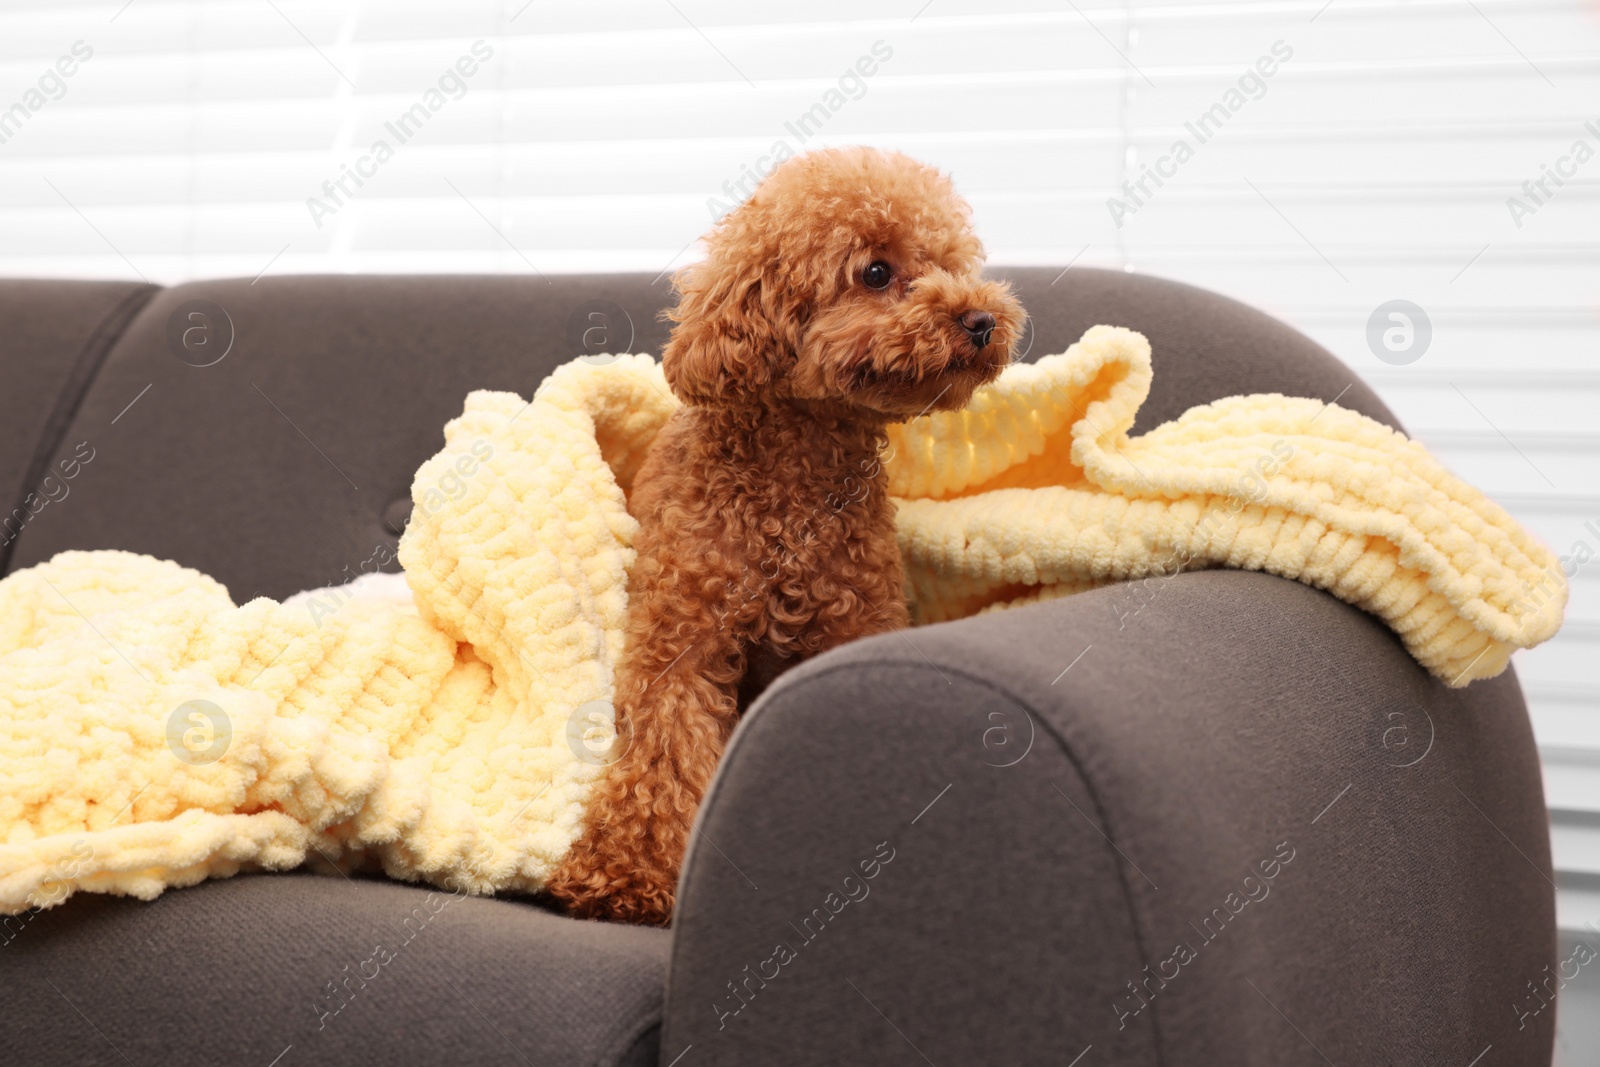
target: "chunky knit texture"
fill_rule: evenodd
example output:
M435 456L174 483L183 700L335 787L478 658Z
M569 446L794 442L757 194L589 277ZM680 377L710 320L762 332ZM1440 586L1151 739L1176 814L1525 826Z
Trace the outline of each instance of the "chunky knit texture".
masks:
M607 733L584 709L609 707L636 527L623 498L651 441L676 405L652 359L625 355L606 366L565 365L528 402L508 393L475 392L413 484L414 515L399 548L415 607L353 600L322 615L262 598L236 608L216 581L176 564L122 552L68 552L0 581L0 913L59 903L77 889L145 897L251 866L286 869L317 853L333 863L378 862L391 876L478 891L538 889L575 839ZM1266 570L1320 587L1383 618L1427 668L1454 686L1501 671L1512 649L1542 642L1558 629L1567 591L1553 556L1492 502L1450 475L1416 442L1339 406L1273 395L1234 398L1199 408L1137 439L1127 435L1151 379L1148 343L1130 331L1097 326L1066 353L1009 369L961 412L923 417L892 431L889 468L915 619L929 623L1198 565ZM227 723L214 733L191 712L197 699L221 708Z
M963 411L930 416L892 431L891 491L900 499L897 523L917 622L927 623L1076 592L1096 585L1216 566L1271 572L1321 588L1384 619L1423 666L1454 687L1502 672L1513 649L1535 646L1558 631L1568 595L1555 555L1485 495L1449 473L1422 445L1360 414L1321 401L1267 394L1234 397L1196 408L1136 439L1127 436L1152 382L1149 344L1133 331L1099 325L1065 353L1011 368Z
M620 642L635 524L622 494L673 403L651 358L631 355L605 367L569 364L545 381L532 404L510 393L476 392L445 429L446 448L418 468L412 517L399 548L415 608L356 600L318 612L261 598L235 608L221 584L173 563L122 552L68 552L0 581L0 912L58 902L77 888L153 898L165 888L234 873L246 864L285 869L315 858L376 861L394 878L421 879L474 892L538 888L574 840L604 744L604 726L573 712L608 699ZM226 714L232 737L216 762L195 763L190 748L208 753L213 734L182 705L208 700Z

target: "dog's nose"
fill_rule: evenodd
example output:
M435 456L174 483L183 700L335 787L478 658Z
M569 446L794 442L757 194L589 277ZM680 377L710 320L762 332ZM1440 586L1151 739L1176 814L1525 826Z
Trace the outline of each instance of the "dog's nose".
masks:
M958 321L968 335L974 345L981 349L989 343L996 321L994 316L990 312L978 310L967 310L958 317Z

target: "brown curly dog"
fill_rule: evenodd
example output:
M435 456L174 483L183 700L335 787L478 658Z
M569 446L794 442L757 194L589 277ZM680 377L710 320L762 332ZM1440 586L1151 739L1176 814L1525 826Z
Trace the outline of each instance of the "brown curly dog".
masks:
M811 153L784 162L707 236L708 257L675 276L680 296L662 361L667 382L684 403L657 437L632 489L629 508L639 522L623 663L616 681L617 731L628 747L596 786L581 835L546 891L577 916L666 924L694 815L741 709L784 669L855 638L907 626L903 573L880 456L887 426L931 410L956 410L1008 363L1025 316L1006 286L980 279L983 248L971 230L968 208L942 174L901 154L852 147Z

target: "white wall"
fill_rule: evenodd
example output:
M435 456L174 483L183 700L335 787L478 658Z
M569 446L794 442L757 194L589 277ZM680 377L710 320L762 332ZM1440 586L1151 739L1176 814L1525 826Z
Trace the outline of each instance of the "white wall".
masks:
M1279 0L1268 2L936 0L754 4L746 0L397 0L77 3L25 0L0 8L0 109L23 103L0 145L0 274L185 279L313 271L658 271L692 257L694 239L779 140L793 148L862 141L898 147L953 171L998 262L1108 265L1180 278L1262 306L1318 338L1376 386L1416 435L1564 553L1579 541L1600 552L1600 4L1570 0ZM1564 634L1518 661L1546 761L1564 929L1600 922L1600 559L1580 569ZM1431 345L1402 365L1381 361L1366 337L1375 310L1396 298L1421 306L1431 326ZM422 131L404 143L384 127L441 84ZM46 69L78 42L93 54L57 85ZM1160 164L1171 176L1134 200L1118 187ZM1220 103L1225 120L1203 143L1184 126ZM787 126L820 102L827 120L805 141ZM370 174L335 201L322 188L345 168ZM1274 74L1228 95L1264 56ZM874 73L828 96L864 56ZM1523 185L1558 167L1570 175L1531 193ZM463 56L474 73L455 85L446 73ZM1600 1063L1593 1049L1565 1051L1567 1063ZM1162 163L1182 137L1194 156ZM379 138L394 154L376 163Z

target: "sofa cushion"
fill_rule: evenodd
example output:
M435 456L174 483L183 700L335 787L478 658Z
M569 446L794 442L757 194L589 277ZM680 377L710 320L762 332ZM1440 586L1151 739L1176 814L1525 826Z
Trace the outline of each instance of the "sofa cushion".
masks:
M351 1067L404 1063L584 1065L605 1066L654 1064L669 936L665 931L571 920L519 902L463 897L395 883L298 873L243 876L168 892L152 903L83 894L53 909L0 921L0 966L4 966L11 1024L4 1062L19 1067L98 1063Z
M91 442L98 456L74 484L71 506L46 508L20 536L13 567L36 564L65 549L120 548L172 559L222 580L237 601L344 582L391 554L407 511L412 473L442 445L442 427L473 388L531 391L555 366L587 351L628 348L658 353L667 332L657 313L671 300L666 278L618 275L555 277L289 277L195 283L163 291L129 325L78 408L66 440ZM1135 430L1143 431L1195 404L1242 392L1273 391L1331 399L1387 422L1393 419L1376 396L1319 346L1262 313L1189 286L1122 272L1074 268L997 271L1014 282L1032 317L1025 359L1063 350L1091 325L1108 321L1145 332L1154 345L1156 381ZM209 301L210 343L232 347L193 354L179 344L197 301Z
M65 437L83 395L111 347L138 308L158 291L155 287L137 283L0 279L0 349L4 359L5 410L0 422L0 574L5 574L20 528L51 507L70 498L73 486L62 479L58 463L72 455L74 440ZM36 496L31 505L25 500L30 493Z
M1394 427L1400 424L1374 391L1328 351L1284 323L1260 311L1216 293L1169 280L1110 270L1075 268L1065 271L1032 268L994 271L996 275L1011 280L1031 319L1023 344L1027 361L1061 351L1097 323L1124 326L1144 334L1151 341L1154 378L1149 399L1141 408L1132 432L1142 433L1181 414L1190 407L1231 396L1254 393L1277 393L1332 401Z
M666 298L665 278L653 290L647 277L348 277L270 278L196 283L162 291L125 330L84 399L67 439L92 441L98 456L77 482L70 507L47 508L20 537L13 568L38 563L67 548L116 548L169 558L219 578L238 601L350 580L375 555L388 558L403 522L413 473L443 443L442 428L473 389L513 390L527 396L556 365L584 352L580 346L659 349L665 329L654 317ZM203 322L224 355L188 353L179 341L199 300L208 302ZM148 385L141 400L114 426L109 421Z

